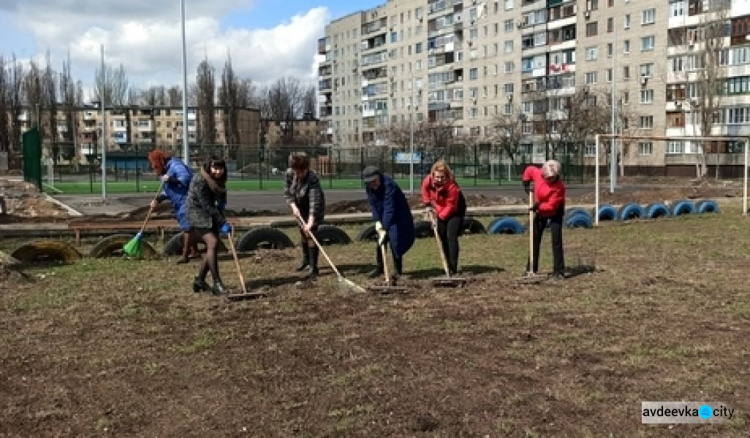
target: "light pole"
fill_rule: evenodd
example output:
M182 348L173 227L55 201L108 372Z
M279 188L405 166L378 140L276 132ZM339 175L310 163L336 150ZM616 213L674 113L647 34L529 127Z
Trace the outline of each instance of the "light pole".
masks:
M615 136L617 134L616 129L615 99L616 91L616 58L617 48L616 44L617 38L617 26L614 24L614 40L612 50L612 62L611 95L611 131L612 135L611 142L611 150L612 156L610 166L610 194L614 193L617 182L617 142Z
M185 0L180 0L181 20L182 52L182 76L183 94L182 98L183 116L183 158L187 166L190 166L189 146L188 127L188 105L187 68L187 53L186 42L185 19Z
M410 156L409 160L410 164L410 194L414 194L414 134L413 121L414 99L414 79L412 74L411 83L411 104L409 110L410 139Z
M107 137L106 126L105 99L106 72L104 58L104 47L103 43L100 47L101 53L101 68L102 68L100 88L100 99L102 123L102 135L101 142L102 152L101 156L102 190L102 200L106 200L107 173L106 168L106 135Z

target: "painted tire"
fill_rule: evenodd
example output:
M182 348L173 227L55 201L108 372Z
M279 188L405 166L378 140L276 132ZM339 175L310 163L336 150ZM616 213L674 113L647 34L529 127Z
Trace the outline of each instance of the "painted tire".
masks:
M678 216L686 214L692 214L697 212L696 207L694 203L688 200L681 200L675 202L672 207L672 213L674 216Z
M371 224L364 227L358 234L356 240L362 242L377 242L377 233L375 229L375 224Z
M668 206L662 203L657 202L650 204L646 207L646 213L645 217L649 219L654 219L662 217L669 217L671 214L670 210Z
M598 216L599 221L613 221L618 219L618 212L616 208L608 204L603 204L605 205L600 205L599 209Z
M14 250L10 256L25 264L31 264L56 262L69 263L82 259L82 255L74 248L70 245L64 242L55 240L42 240L31 242L23 245Z
M697 209L697 213L701 214L706 213L720 213L720 209L718 205L715 201L709 200L704 200L697 203L696 207Z
M315 234L316 238L322 246L336 244L348 244L352 242L348 234L337 226L329 225L320 225Z
M493 222L492 226L488 228L488 234L521 234L524 232L524 228L520 221L514 217L506 216L505 217L501 217L494 221Z
M135 237L133 234L115 234L104 238L94 245L89 252L89 257L96 258L116 257L120 258L124 256L123 246ZM141 239L142 253L141 259L154 259L158 257L158 253L150 243Z
M170 238L164 245L164 255L175 256L182 254L182 247L183 243L182 238L182 233L177 233ZM219 239L218 248L218 253L223 253L228 251L228 249L221 239ZM198 244L198 248L201 253L205 253L205 245L203 241L199 239Z
M632 219L644 218L646 216L646 212L644 208L640 205L635 203L629 203L622 206L619 211L618 214L619 219L624 221Z
M236 248L239 251L249 251L259 249L286 249L294 246L290 238L284 233L276 228L266 227L260 227L249 230L239 238Z
M592 219L587 213L580 213L575 214L568 218L565 222L566 227L571 228L593 228L593 223Z
M591 216L589 212L582 208L578 207L574 207L567 210L564 216L564 221L566 221L570 218L571 218L575 215L580 213L585 214L590 217Z
M420 221L415 221L414 225L415 225L416 238L424 238L433 237L434 233L432 229L432 226L430 222L426 221L418 220Z
M473 218L469 217L465 217L463 223L463 234L488 234L483 224L477 220Z

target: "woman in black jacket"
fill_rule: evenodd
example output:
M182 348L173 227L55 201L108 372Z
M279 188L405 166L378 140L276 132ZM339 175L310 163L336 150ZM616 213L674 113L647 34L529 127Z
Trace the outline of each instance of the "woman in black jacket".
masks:
M290 169L287 170L284 196L287 203L290 207L294 216L301 219L303 223L300 228L301 245L303 258L296 270L301 271L307 267L309 267L306 279L313 279L319 274L318 265L319 249L309 236L317 230L325 215L325 197L316 173L309 169L310 165L309 159L306 154L298 154L290 157Z
M227 176L225 163L222 159L212 158L202 166L198 174L194 176L190 184L187 201L187 215L189 223L196 231L206 245L206 252L198 274L193 280L193 292L210 291L217 295L227 293L219 274L218 261L218 254L219 234L231 234L231 228L221 211L220 206L226 205L226 184ZM205 280L210 270L213 280L213 286L209 287Z

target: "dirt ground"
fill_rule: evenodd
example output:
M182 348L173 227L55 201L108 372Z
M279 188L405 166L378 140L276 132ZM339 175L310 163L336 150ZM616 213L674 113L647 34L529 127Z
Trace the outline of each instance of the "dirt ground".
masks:
M314 284L298 288L299 274L291 271L299 258L298 249L256 252L239 260L249 288L269 294L260 300L234 302L189 291L198 264L176 265L169 259L148 262L119 259L84 260L73 265L43 266L26 271L27 279L1 285L0 304L0 436L379 436L409 437L674 436L747 436L750 407L747 340L750 313L747 296L749 249L735 243L750 238L738 211L725 211L721 215L609 224L592 230L566 230L566 252L570 268L594 262L597 272L580 274L563 282L519 283L527 242L526 236L463 236L461 274L470 280L466 289L435 289L428 280L441 274L431 239L419 240L405 261L407 294L388 296L354 294L342 289L328 266ZM640 422L640 402L646 400L722 401L735 408L736 418L727 425L644 426ZM355 243L328 249L345 276L362 285L372 283L364 275L372 266L372 245ZM220 260L227 286L237 288L232 258ZM549 269L549 249L545 242L542 269Z

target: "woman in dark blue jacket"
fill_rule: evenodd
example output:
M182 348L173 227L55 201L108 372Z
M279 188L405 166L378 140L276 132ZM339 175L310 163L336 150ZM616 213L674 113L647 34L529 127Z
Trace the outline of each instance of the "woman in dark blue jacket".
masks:
M376 229L378 233L378 246L376 250L377 268L369 274L370 278L374 278L382 274L384 261L380 250L380 245L390 243L396 274L401 276L403 272L403 256L412 246L416 237L414 223L410 208L403 192L393 179L387 175L381 173L376 166L367 166L363 172L363 177L366 187L366 192L373 218L376 222Z

